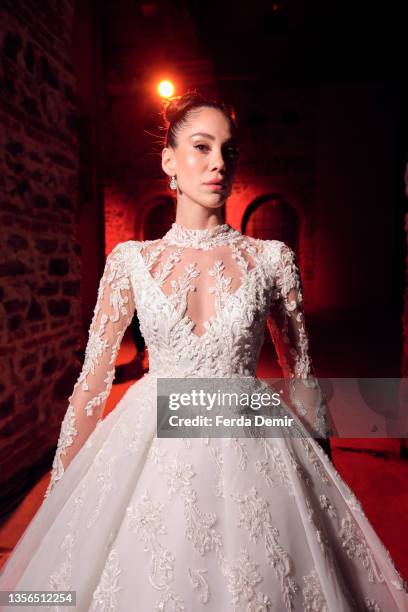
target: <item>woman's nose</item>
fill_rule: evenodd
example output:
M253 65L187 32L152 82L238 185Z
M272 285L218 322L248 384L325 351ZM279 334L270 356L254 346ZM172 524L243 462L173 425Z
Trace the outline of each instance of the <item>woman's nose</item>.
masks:
M223 154L221 150L214 152L214 155L211 161L212 161L212 166L215 170L215 168L219 169L225 167L225 160Z

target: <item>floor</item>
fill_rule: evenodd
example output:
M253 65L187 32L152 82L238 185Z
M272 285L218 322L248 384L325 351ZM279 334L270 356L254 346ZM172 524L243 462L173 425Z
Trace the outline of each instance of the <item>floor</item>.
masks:
M332 460L338 471L353 490L361 502L367 516L393 558L401 574L408 580L408 538L402 536L406 531L408 512L408 461L399 456L400 440L396 438L385 445L383 440L340 439L331 440ZM366 320L367 335L364 339L359 321L355 321L359 329L359 341L365 348L364 352L365 358L361 356L362 351L355 350L353 354L346 353L344 347L355 346L352 328L348 325L343 331L337 320L330 318L325 320L329 331L335 327L336 334L331 333L331 358L327 359L328 351L327 345L314 341L315 320L309 318L309 330L316 368L320 376L398 376L398 354L391 346L389 329L383 336L376 334L375 345L385 342L380 353L374 353L370 342L374 341L368 330L372 329ZM40 505L49 480L47 473L31 490L16 510L0 528L0 568ZM258 376L263 377L279 376L279 369L270 365L274 363L273 346L268 340L264 346L259 363ZM111 411L134 380L129 380L121 384L114 385L105 410L105 414ZM118 360L119 366L130 362L135 355L135 349L130 335L125 335ZM367 357L376 354L375 363ZM320 338L327 337L325 333L319 333ZM318 323L322 332L322 318ZM343 369L347 363L347 374Z

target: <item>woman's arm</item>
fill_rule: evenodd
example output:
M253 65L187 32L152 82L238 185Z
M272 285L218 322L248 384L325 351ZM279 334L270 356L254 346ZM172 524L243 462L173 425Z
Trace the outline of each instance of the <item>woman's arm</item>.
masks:
M334 430L328 426L328 413L325 399L319 384L314 374L314 370L309 352L309 341L304 319L303 300L303 293L300 275L294 251L282 242L277 270L276 281L276 290L267 321L267 325L275 347L284 378L289 379L290 398L298 416L308 431L315 437L326 437Z
M82 369L69 400L69 406L62 422L56 453L54 457L50 483L44 496L47 497L57 481L61 479L69 464L81 448L102 417L104 407L112 386L115 373L115 362L124 333L132 318L135 308L123 250L119 243L107 257L103 275L100 281L95 309L89 331L89 335Z

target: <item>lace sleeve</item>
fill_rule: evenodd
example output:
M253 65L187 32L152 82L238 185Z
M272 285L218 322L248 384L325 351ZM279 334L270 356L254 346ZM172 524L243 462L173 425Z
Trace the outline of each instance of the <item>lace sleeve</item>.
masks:
M310 434L315 437L326 437L334 432L333 423L329 429L329 417L325 399L320 386L315 376L313 366L309 352L309 341L304 319L302 283L294 251L282 242L277 270L275 293L267 321L268 328L274 344L278 359L284 378L289 379L289 389L290 399L297 415Z
M69 464L81 448L102 417L104 407L114 380L116 359L124 333L132 318L135 307L123 252L120 245L117 245L107 258L103 275L100 281L95 309L89 331L89 335L82 369L69 400L69 404L62 423L55 456L53 462L50 482L44 497L47 497L57 481L61 479Z

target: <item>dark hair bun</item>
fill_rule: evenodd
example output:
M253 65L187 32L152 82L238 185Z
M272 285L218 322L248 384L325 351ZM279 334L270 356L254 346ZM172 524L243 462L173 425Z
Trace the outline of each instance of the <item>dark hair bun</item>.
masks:
M179 97L174 97L165 103L164 112L163 112L165 120L169 123L172 123L176 118L178 116L182 115L187 108L191 105L195 105L198 103L205 103L205 99L202 95L197 92L193 91L194 92L187 92Z
M165 133L163 141L165 147L170 146L177 147L177 134L180 127L186 122L186 118L189 114L189 112L202 107L208 107L217 109L224 113L229 120L233 131L237 128L236 116L233 107L223 102L212 99L208 99L196 90L191 90L182 95L163 102L161 112L165 125Z

